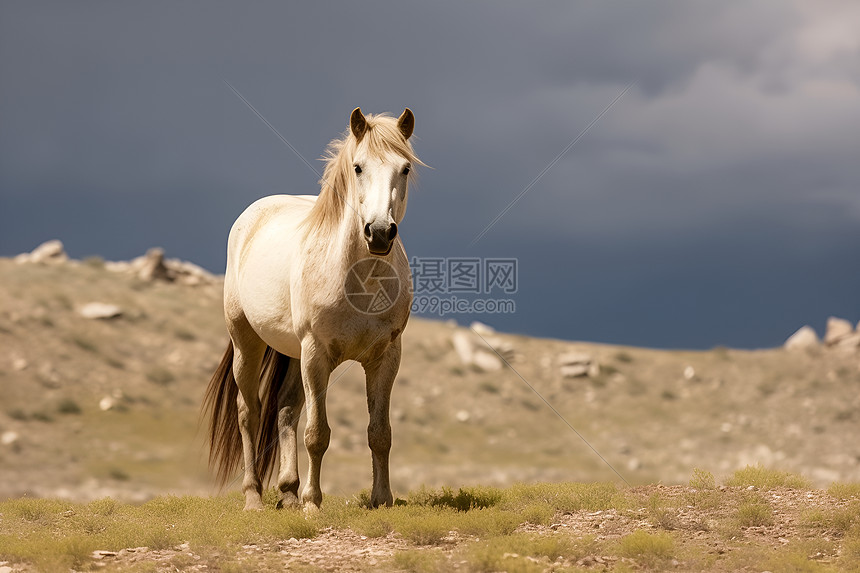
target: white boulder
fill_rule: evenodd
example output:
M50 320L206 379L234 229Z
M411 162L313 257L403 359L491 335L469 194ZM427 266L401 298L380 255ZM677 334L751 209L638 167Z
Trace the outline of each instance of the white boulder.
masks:
M172 278L164 261L164 249L157 247L148 250L146 254L131 261L131 267L139 279L145 281L163 280L170 281Z
M592 377L597 377L600 373L600 367L598 362L592 358L589 354L581 352L567 352L558 356L558 360L561 374L563 378L572 378L585 376Z
M496 330L490 326L485 324L478 321L471 322L470 328L480 335L483 336L490 336L496 334Z
M109 319L121 316L122 314L122 309L116 305L99 302L91 302L81 307L78 312L83 317L89 319Z
M14 260L19 263L57 264L68 261L68 255L65 253L63 243L58 240L50 240L40 245L30 253L26 253L16 256Z
M491 341L483 339L471 332L466 330L458 330L453 333L451 340L453 347L461 362L466 366L473 367L481 371L499 371L503 366L503 362L495 350L487 344L492 344Z
M825 345L832 346L838 343L839 341L852 335L854 331L853 325L849 321L835 317L828 317L824 339Z
M784 344L784 348L787 350L799 350L816 347L819 345L819 340L817 334L813 328L807 325L803 326L788 338Z

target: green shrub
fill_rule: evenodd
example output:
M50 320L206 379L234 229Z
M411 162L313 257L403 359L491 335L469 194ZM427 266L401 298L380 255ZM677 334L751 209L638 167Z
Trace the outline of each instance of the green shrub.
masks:
M57 411L62 414L69 414L74 415L81 414L82 410L75 400L68 398L63 398L59 403L57 407Z
M493 538L473 543L465 548L463 552L469 565L469 570L486 572L505 571L540 572L546 570L544 566L527 558L543 558L549 561L555 561L560 555L574 561L595 551L594 538L586 537L574 540L567 537L554 534L543 535L523 533Z
M175 375L169 370L163 367L154 367L147 371L146 376L148 380L158 385L165 386L175 381Z
M760 498L750 498L740 503L737 509L736 516L738 524L742 527L765 526L773 524L773 511L771 507L767 502Z
M456 493L450 488L444 487L439 490L430 489L423 486L407 496L407 504L434 507L448 507L460 511L466 511L477 508L485 508L495 506L502 498L502 489L487 486L465 487L459 489Z
M438 551L430 551L426 550L413 550L399 551L392 556L392 563L398 571L404 571L408 573L434 573L443 569L441 564L442 556Z
M703 490L711 490L716 488L716 483L713 473L697 468L695 468L689 483L690 487Z
M638 530L621 538L618 542L618 553L623 556L633 558L647 563L651 563L672 558L675 550L674 541L671 536L665 533L649 533L642 530Z
M556 511L575 511L584 510L591 511L626 508L629 503L618 489L616 485L611 483L570 483L550 484L516 484L503 492L503 498L498 507L518 511L536 503L542 503Z
M827 491L832 496L842 500L846 500L855 497L860 499L860 482L849 483L845 482L838 482L831 484Z
M727 480L726 485L733 486L748 486L752 485L761 489L771 489L779 487L785 487L797 489L809 489L812 483L806 478L799 475L784 471L768 469L759 464L755 466L748 466L742 469L738 470Z

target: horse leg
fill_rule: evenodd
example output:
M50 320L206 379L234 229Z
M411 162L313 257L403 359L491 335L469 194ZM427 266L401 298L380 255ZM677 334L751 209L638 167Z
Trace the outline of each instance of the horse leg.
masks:
M238 402L238 420L243 449L244 475L242 486L245 497L245 510L262 510L262 481L257 471L256 456L256 443L259 433L261 410L259 390L262 359L267 345L254 336L233 336L235 351L233 365L234 377L239 388Z
M280 468L278 478L278 487L280 494L279 507L293 507L299 505L298 493L299 483L299 478L297 454L297 428L301 412L305 399L301 371L301 363L299 359L292 358L288 367L286 377L279 391L278 398L278 413L277 417L280 451Z
M399 369L401 353L400 336L389 347L381 357L364 365L366 373L366 385L369 416L368 435L368 443L372 453L373 471L373 483L371 495L371 503L374 508L382 505L391 506L393 502L389 478L389 456L391 445L391 428L389 418L390 397L395 378Z
M313 340L308 339L302 343L301 364L301 371L306 402L307 420L304 439L309 458L309 465L306 483L302 492L302 501L306 510L318 509L322 500L322 494L320 486L320 473L322 460L330 441L330 428L327 421L326 408L326 397L328 381L332 370L331 362L324 350L319 348Z

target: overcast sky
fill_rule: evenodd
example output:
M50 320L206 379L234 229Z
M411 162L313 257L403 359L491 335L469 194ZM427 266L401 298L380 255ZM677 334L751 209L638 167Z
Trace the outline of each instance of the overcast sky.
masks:
M401 232L411 257L516 257L520 264L516 314L452 316L464 324L476 318L505 330L568 339L681 348L774 346L806 322L821 331L828 314L860 320L860 4L847 2L779 2L343 3L291 7L288 3L102 2L0 3L0 256L28 251L46 239L60 238L73 257L133 258L153 246L222 273L228 229L242 209L259 197L277 193L317 193L317 177L224 84L228 80L310 161L321 156L327 142L345 129L351 109L399 114L406 105L416 113L415 148L431 169L422 169ZM474 245L469 243L631 83L629 91Z

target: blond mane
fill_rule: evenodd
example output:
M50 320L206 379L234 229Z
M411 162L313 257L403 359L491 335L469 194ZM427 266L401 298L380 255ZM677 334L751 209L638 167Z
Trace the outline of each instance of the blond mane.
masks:
M326 232L331 231L344 215L344 209L356 208L357 202L354 191L353 159L359 143L348 127L340 139L330 141L323 159L326 163L322 177L319 181L321 188L318 198L303 224L310 229ZM365 117L367 124L367 130L359 144L367 146L367 153L372 156L380 156L390 153L400 154L414 165L425 165L416 155L409 141L405 139L398 128L396 119L384 114L373 115L368 113ZM412 169L409 176L409 184L413 181L416 170Z

